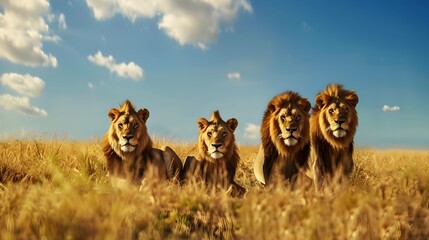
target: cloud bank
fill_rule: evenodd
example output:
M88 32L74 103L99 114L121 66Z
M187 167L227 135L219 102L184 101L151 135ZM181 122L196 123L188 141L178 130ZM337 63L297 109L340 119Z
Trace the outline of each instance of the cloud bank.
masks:
M43 80L37 77L32 76L28 74L24 75L22 75L15 73L4 73L0 78L0 83L2 83L2 85L6 86L23 95L25 95L31 97L40 97L42 94L44 89L45 83Z
M49 18L50 7L48 0L34 0L28 1L6 0L0 0L0 8L3 12L0 11L0 58L3 58L13 63L32 67L45 66L57 67L58 63L56 57L49 53L45 53L43 49L43 41L59 42L60 38L59 36L51 34L49 27L44 18Z
M45 117L48 115L46 111L37 107L31 105L28 97L40 97L42 94L44 89L45 83L42 79L32 76L28 74L22 75L15 73L6 73L0 76L0 83L4 86L6 86L20 94L25 95L24 97L9 95L11 94L4 94L0 95L0 105L6 110L13 110L27 115L40 116Z
M103 55L99 50L96 54L88 56L88 60L93 63L100 66L107 68L110 72L116 74L118 77L123 78L129 78L133 80L137 81L143 78L143 69L139 66L133 62L116 64L115 60L111 55L107 56L103 56Z
M169 37L177 41L181 45L190 44L204 50L208 48L207 44L213 42L217 37L221 31L221 25L231 25L241 10L251 14L253 10L248 0L149 0L86 0L87 5L92 11L96 20L105 20L110 18L117 14L124 16L133 22L137 19L142 18L155 18L159 19L158 24L159 29L163 30Z
M398 106L393 106L391 107L387 105L385 105L383 106L383 110L384 112L391 111L399 111L400 109L400 107Z
M17 111L21 113L29 115L46 117L48 115L46 111L37 107L31 105L28 97L23 97L13 96L9 94L2 94L4 95L0 95L0 106L7 110L12 110Z

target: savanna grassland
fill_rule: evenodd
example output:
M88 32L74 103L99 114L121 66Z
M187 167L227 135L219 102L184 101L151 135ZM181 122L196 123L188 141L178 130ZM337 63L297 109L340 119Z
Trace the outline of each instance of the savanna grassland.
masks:
M282 187L266 190L257 183L252 173L252 162L257 153L257 146L240 146L241 161L237 175L237 181L249 190L243 198L230 198L223 192L207 192L196 185L180 186L170 183L146 183L141 189L133 188L123 190L111 188L99 142L75 142L64 140L9 140L0 142L0 239L429 239L429 151L356 149L355 154L355 165L349 188L334 195L316 195L312 188L292 192L287 188ZM167 144L173 147L182 159L192 152L193 145L183 144ZM165 145L166 141L155 141L156 145Z

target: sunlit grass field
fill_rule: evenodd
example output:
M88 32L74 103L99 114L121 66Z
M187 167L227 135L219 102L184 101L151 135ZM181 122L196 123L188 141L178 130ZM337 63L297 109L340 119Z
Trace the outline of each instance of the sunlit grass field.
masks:
M236 178L249 192L242 198L230 198L223 192L208 192L195 185L181 186L170 183L149 183L140 189L134 188L120 190L112 188L106 174L105 162L99 142L76 142L65 140L9 140L0 142L0 239L429 239L429 151L356 149L354 158L355 166L349 188L334 195L317 196L312 189L291 192L288 188L280 187L268 190L260 186L253 177L252 164L258 150L256 146L239 146L241 161ZM193 152L193 145L168 143L164 140L157 140L155 146L170 145L182 159Z

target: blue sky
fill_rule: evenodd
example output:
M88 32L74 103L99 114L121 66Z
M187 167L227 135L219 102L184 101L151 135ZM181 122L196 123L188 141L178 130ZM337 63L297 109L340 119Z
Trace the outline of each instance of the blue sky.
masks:
M240 122L235 136L240 144L259 144L259 126L267 103L275 95L286 90L297 91L314 103L315 95L330 83L342 83L347 88L356 90L360 99L357 108L360 120L355 140L357 147L400 148L429 148L429 110L427 106L429 81L429 1L289 1L221 0L42 0L23 1L2 0L0 4L0 134L4 138L27 136L65 136L73 140L84 140L102 137L109 125L108 110L129 98L137 108L148 108L151 114L147 124L151 135L188 142L196 141L198 133L196 123L199 117L209 118L212 110L219 110L224 119L235 117Z

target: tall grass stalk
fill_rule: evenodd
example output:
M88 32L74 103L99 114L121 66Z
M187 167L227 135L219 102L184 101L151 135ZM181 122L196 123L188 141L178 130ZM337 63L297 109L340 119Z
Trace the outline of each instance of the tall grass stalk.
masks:
M355 152L355 166L348 189L332 195L317 195L312 188L291 191L283 186L265 190L254 178L251 164L259 149L255 146L240 146L241 161L237 174L237 181L249 190L243 198L230 198L226 193L207 191L197 184L181 186L170 183L148 182L140 188L118 189L112 188L106 174L105 161L98 142L75 142L64 140L9 140L0 142L0 227L0 239L429 239L429 151L417 151L399 150L383 151L359 149ZM170 142L164 139L155 140L155 146L170 145L183 160L194 151L192 144Z

